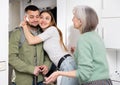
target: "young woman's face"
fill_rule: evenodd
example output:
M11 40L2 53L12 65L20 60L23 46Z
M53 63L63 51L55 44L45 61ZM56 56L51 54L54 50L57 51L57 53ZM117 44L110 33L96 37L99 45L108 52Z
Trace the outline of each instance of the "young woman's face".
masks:
M72 20L75 28L78 29L80 28L82 24L80 20L81 19L79 19L74 15Z
M40 16L39 24L42 29L45 30L49 25L50 27L51 21L51 17L47 12L43 12Z

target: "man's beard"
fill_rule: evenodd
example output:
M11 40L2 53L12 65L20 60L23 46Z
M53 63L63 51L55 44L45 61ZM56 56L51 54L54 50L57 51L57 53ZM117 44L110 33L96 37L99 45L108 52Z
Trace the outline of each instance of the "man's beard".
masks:
M38 28L40 26L38 25L36 26L29 24L29 22L27 22L27 25L31 27L32 28Z

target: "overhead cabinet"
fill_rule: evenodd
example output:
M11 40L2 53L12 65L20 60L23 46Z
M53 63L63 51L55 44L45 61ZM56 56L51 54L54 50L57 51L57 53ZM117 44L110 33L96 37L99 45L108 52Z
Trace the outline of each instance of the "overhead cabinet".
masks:
M102 19L102 23L101 21L102 25L102 37L105 43L106 48L111 48L120 49L120 37L119 39L120 33L120 18L109 18L105 19Z
M102 17L120 17L120 10L119 12L120 8L119 10L120 6L120 0L102 0L102 4L101 2L102 8Z
M120 38L118 38L120 35L120 10L119 12L120 4L120 0L102 0L102 5L101 16L102 14L101 19L101 21L102 25L101 23L102 28L102 32L101 30L102 34L101 32L103 38L105 43L106 48L119 49L120 49Z

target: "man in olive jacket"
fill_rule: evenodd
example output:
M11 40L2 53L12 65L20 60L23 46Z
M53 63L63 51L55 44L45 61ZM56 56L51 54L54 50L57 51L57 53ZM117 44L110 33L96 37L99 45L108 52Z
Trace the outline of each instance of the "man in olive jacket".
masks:
M42 43L40 44L33 45L29 45L26 40L23 42L21 47L19 47L20 37L21 37L21 33L20 29L16 29L11 33L9 43L9 64L14 68L16 77L15 80L16 85L35 85L34 83L36 82L33 82L35 77L33 76L38 76L36 77L37 79L37 83L40 83L36 85L43 85L42 80L43 82L43 76L41 76L47 74L47 73L49 69L50 66L51 68L51 62L48 57L47 54L45 57ZM30 30L33 35L36 35L40 33L38 26L39 20L39 10L36 6L32 5L30 5L25 8L25 12L24 21L25 19L27 23ZM42 70L40 69L41 65L43 69Z

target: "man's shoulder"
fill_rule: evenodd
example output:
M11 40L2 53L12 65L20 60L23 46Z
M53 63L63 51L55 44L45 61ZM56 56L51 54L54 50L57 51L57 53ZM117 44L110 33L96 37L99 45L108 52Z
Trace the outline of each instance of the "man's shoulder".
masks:
M19 37L21 34L20 29L18 28L14 28L13 30L9 32L9 38L13 37L16 38L14 37Z
M17 34L21 33L20 32L20 27L16 27L10 32Z

